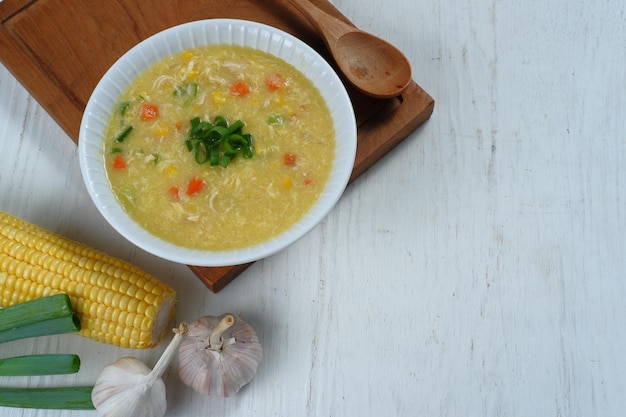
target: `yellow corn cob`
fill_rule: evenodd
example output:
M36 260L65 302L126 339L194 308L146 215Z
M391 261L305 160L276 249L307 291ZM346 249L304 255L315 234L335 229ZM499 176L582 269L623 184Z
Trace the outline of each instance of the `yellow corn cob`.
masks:
M73 307L81 322L81 335L97 341L130 348L147 348L156 346L165 334L168 324L174 313L175 290L133 265L48 231L0 211L0 306L4 307L41 297L58 293L66 293L70 298Z

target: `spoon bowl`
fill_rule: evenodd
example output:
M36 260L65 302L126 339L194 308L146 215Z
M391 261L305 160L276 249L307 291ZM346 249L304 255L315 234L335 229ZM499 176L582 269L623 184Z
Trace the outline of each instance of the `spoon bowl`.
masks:
M350 83L358 90L367 95L377 98L388 98L400 95L409 84L411 80L411 70L409 62L402 52L389 43L371 34L360 30L320 9L308 0L289 0L304 15L319 32L341 71Z

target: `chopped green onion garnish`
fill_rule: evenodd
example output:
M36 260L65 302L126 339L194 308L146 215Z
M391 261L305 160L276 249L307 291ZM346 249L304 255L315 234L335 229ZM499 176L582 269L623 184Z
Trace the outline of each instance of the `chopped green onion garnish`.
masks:
M208 162L213 166L218 165L225 167L229 165L231 161L237 154L241 153L245 159L253 157L252 144L252 137L250 133L243 134L242 130L245 125L240 119L229 126L227 120L222 116L215 116L213 123L202 121L197 117L190 120L191 126L190 132L188 137L185 141L185 145L190 152L194 152L194 158L197 163L202 164Z
M219 116L219 115L215 117L214 121L214 125L223 127L227 127L227 121L223 116Z
M219 165L225 168L230 164L230 163L234 155L228 154L224 154L221 159Z
M196 98L199 88L198 84L194 83L189 83L191 84L186 84L179 86L174 89L174 95L178 97L184 98L183 105L188 105Z
M275 125L282 125L284 122L284 120L282 116L278 115L272 115L268 118L267 123L272 126Z
M198 141L195 145L195 161L199 164L204 164L209 158L209 151L206 142L202 141Z
M244 123L240 120L236 120L232 125L228 127L226 134L229 135L236 133L241 130L244 126Z
M126 112L130 105L130 102L126 101L119 104L119 114L122 116L124 116Z
M198 84L194 83L189 83L191 84L186 84L179 86L175 88L174 93L175 96L184 97L194 97L197 95L198 89Z
M115 141L119 143L123 142L127 137L129 135L133 128L133 126L129 126L123 130L116 138Z
M244 135L243 135L246 142L246 144L243 149L242 152L243 157L249 159L247 158L252 158L253 154L253 150L252 146L253 146L252 142L252 138L251 134L246 134Z
M121 153L123 152L123 148L118 147L114 147L111 149L112 153Z
M214 166L218 164L219 162L219 146L217 145L213 146L212 146L210 150L210 165Z

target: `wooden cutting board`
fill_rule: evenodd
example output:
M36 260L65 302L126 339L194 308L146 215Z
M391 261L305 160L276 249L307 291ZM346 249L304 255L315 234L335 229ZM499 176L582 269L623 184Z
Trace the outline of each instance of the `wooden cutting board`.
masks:
M5 0L0 3L0 60L60 125L76 143L83 111L92 91L103 74L121 55L141 40L169 27L191 21L210 18L236 18L256 21L280 28L302 39L333 63L322 42L306 19L286 0L154 0L150 1L96 0ZM358 128L358 144L356 160L351 181L365 171L430 117L435 102L415 81L400 97L384 100L377 100L364 96L347 85L356 113ZM225 267L189 267L211 291L218 292L248 267L250 263ZM326 0L313 0L322 8L347 21L345 17Z

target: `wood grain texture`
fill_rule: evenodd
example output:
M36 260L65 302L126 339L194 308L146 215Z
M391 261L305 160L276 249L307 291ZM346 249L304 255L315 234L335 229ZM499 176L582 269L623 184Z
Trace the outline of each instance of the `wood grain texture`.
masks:
M215 295L186 267L162 261L130 245L102 220L83 187L75 147L64 131L5 68L0 67L0 208L131 261L173 285L178 293L177 321L192 320L201 314L238 313L255 327L266 351L257 377L235 397L226 399L198 396L177 382L177 362L165 376L168 392L168 417L298 416L523 417L622 417L626 408L626 190L625 100L626 33L623 29L626 6L622 0L587 2L527 0L523 2L334 0L335 5L358 26L393 42L409 55L416 80L438 101L433 116L352 183L327 219L293 246L252 266ZM35 352L79 353L83 367L77 375L0 380L0 385L45 386L90 382L104 365L122 356L137 355L152 365L164 347L134 353L70 336L1 345L1 356ZM2 417L89 417L93 413L10 409L0 409Z
M0 58L17 76L33 95L76 142L82 114L91 93L101 77L115 60L138 42L163 29L195 19L225 17L249 19L277 26L297 36L315 48L323 55L329 55L315 30L288 1L273 2L271 8L264 7L264 3L250 0L231 0L217 4L213 1L176 3L169 1L137 2L133 3L114 1L105 3L79 0L38 0L27 3L19 0L0 3L0 11L5 17L0 32L0 46L5 42L6 48L0 50ZM358 125L358 146L353 179L367 169L432 115L434 100L414 82L399 98L378 100L365 96L349 86L349 93L353 102ZM234 265L220 268L192 266L191 270L213 291L220 291L250 265ZM319 0L320 8L347 23L347 19L329 3Z

